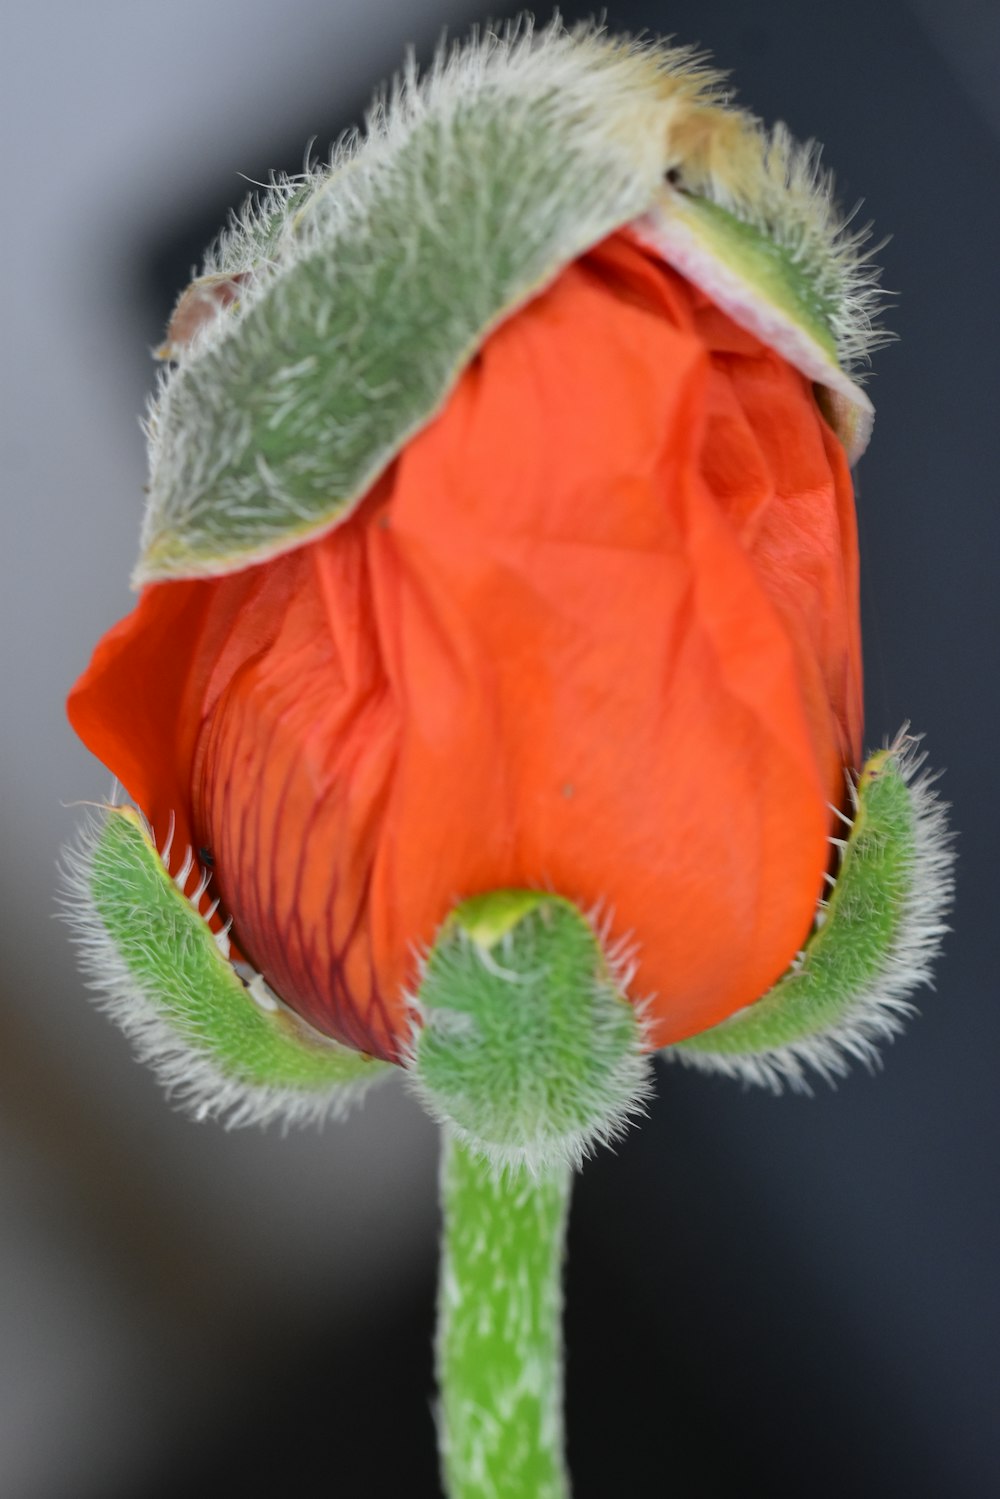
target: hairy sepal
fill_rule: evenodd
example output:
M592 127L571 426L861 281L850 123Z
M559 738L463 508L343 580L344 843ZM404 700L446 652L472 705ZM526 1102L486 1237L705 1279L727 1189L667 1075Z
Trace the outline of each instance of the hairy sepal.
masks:
M367 133L346 138L327 165L283 181L237 218L206 261L205 272L164 350L178 365L164 380L150 416L150 497L136 582L225 573L289 550L343 522L409 439L435 415L489 331L552 280L565 266L614 230L634 224L672 264L716 294L728 289L728 309L829 388L828 411L855 456L871 423L867 399L838 367L866 357L877 307L876 276L833 204L830 179L817 169L816 153L731 105L719 75L690 50L607 37L596 27L534 31L517 23L500 38L489 33L440 58L423 81L411 65L369 115ZM795 293L781 296L773 273L784 265Z
M639 238L700 289L737 324L749 330L815 383L822 410L843 444L852 465L864 454L874 425L874 407L862 388L841 365L843 341L850 338L856 351L867 350L873 337L866 312L878 275L866 286L862 270L856 270L855 307L848 315L842 310L847 291L839 282L837 256L809 256L804 226L786 221L768 225L741 218L712 200L665 187L657 204L636 227ZM840 323L845 327L839 339L835 331Z
M391 1070L387 1065L316 1034L257 981L245 984L223 953L225 934L216 934L198 908L203 884L189 897L184 892L192 867L190 855L173 878L139 814L129 807L108 807L90 822L64 858L66 885L63 903L92 989L174 1097L196 1118L222 1117L229 1126L269 1122L306 1123L341 1114L372 1083Z
M445 923L423 965L418 994L412 1000L414 1025L407 1064L415 1090L431 1114L500 1173L523 1168L535 1173L579 1163L596 1145L618 1138L632 1119L643 1113L651 1091L651 1059L645 1045L641 1008L623 998L628 976L619 955L606 953L593 926L570 901L540 891L500 891L462 903Z
M894 1038L914 1009L910 997L915 989L932 982L932 967L947 929L945 919L953 894L953 851L943 803L937 797L915 739L903 731L893 745L872 755L851 791L854 815L843 839L832 840L840 849L839 867L828 899L822 902L812 934L788 971L763 998L719 1024L660 1053L706 1071L716 1071L779 1091L785 1086L808 1093L810 1070L831 1082L847 1073L853 1060L872 1068L879 1063L879 1045Z

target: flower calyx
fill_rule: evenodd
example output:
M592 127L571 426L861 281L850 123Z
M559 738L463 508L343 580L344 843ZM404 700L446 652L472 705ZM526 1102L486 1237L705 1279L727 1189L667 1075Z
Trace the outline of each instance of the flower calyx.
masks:
M393 1070L386 1064L318 1034L274 996L259 976L246 983L229 960L227 929L212 930L210 909L201 913L206 881L197 879L190 849L176 874L171 874L169 846L160 854L141 816L127 805L105 808L65 855L66 893L63 902L93 988L100 991L103 1007L119 1022L142 1061L148 1062L172 1095L195 1119L222 1118L229 1125L314 1122L342 1114L370 1085Z
M641 1008L623 998L628 976L621 953L606 954L596 930L573 903L558 896L529 890L501 890L462 902L443 925L425 962L418 993L413 1000L414 1027L408 1065L415 1091L431 1113L469 1147L501 1169L524 1167L537 1172L565 1162L575 1165L597 1144L615 1139L644 1108L651 1089L651 1056L645 1048Z
M344 522L413 435L440 411L459 377L490 333L604 237L628 227L668 263L808 377L853 461L871 433L872 407L850 372L877 341L878 275L863 248L867 231L851 232L838 213L814 147L796 145L780 125L773 133L731 102L719 75L689 49L610 38L593 26L535 31L523 24L442 55L423 81L411 69L370 121L368 135L338 147L328 164L277 184L231 223L179 304L162 354L177 364L165 378L150 416L150 498L135 582L222 575L293 549Z
M846 1074L853 1059L873 1068L879 1061L878 1045L894 1038L914 1009L909 997L916 988L931 981L931 968L947 929L944 919L952 900L954 855L944 805L933 790L934 777L923 772L924 757L904 727L893 744L870 756L856 783L850 782L854 816L844 838L831 840L840 851L836 875L827 876L831 889L820 905L812 932L788 971L765 996L713 1027L663 1050L663 1055L704 1071L720 1072L779 1092L785 1086L808 1093L810 1070L831 1082Z

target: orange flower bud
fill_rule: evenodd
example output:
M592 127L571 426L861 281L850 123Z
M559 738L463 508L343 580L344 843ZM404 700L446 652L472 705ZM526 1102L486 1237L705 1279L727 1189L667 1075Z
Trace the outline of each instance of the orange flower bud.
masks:
M635 944L634 997L649 998L650 1043L661 1046L701 1031L757 999L785 970L810 931L828 862L832 811L860 757L861 691L856 530L848 463L807 379L625 230L585 254L489 334L438 415L420 429L349 517L317 538L226 576L148 583L134 612L107 634L69 700L75 730L121 780L162 839L174 818L177 844L203 850L235 942L280 997L319 1030L361 1050L397 1060L405 1046L417 959L457 900L499 888L546 888L606 914L613 932Z

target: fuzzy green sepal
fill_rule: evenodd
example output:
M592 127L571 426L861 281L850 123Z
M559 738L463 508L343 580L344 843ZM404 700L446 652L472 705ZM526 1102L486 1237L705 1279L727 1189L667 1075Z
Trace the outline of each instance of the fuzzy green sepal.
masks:
M93 986L103 992L105 1005L133 1040L142 1059L151 1062L163 1080L198 1117L225 1115L229 1123L263 1122L273 1117L306 1120L341 1111L345 1100L391 1069L386 1065L319 1035L279 1003L260 982L247 987L224 955L209 924L168 873L138 814L128 807L110 808L71 858L69 909Z
M577 1162L596 1142L613 1138L643 1106L649 1087L649 1058L643 1049L643 1026L636 1007L621 997L619 982L592 927L571 902L539 891L501 891L461 904L441 930L425 965L415 1005L416 1019L410 1064L416 1089L431 1113L498 1166L512 1163L537 1169L559 1161Z
M766 338L773 328L783 353L833 392L830 413L856 455L870 425L870 404L841 368L871 347L876 278L833 209L829 182L817 175L811 154L732 107L717 75L689 50L604 37L592 26L567 33L558 24L538 35L516 27L504 39L487 35L440 61L425 81L410 73L370 118L368 135L340 146L329 166L281 183L236 219L204 266L207 275L239 282L239 293L177 350L178 368L165 380L150 419L150 496L136 581L227 573L296 547L345 521L408 441L441 410L460 374L493 329L554 279L563 268L616 229L664 220L663 257L702 286L701 273L734 285L726 309ZM678 171L694 185L694 196L665 192L664 179ZM694 232L693 258L676 238Z
M829 898L821 903L814 929L791 968L765 996L718 1025L669 1048L666 1054L710 1070L719 1070L778 1089L783 1081L804 1089L806 1066L829 1078L845 1073L851 1057L871 1064L877 1058L876 1043L893 1037L913 1008L908 997L919 984L930 982L930 967L946 929L942 918L951 900L953 858L943 810L926 778L915 778L922 761L912 751L913 742L902 737L893 748L880 751L867 760L855 791L854 816L845 840L831 840L841 848L839 867Z
M822 293L815 279L801 263L797 263L788 249L750 223L743 221L723 207L698 196L677 195L672 201L674 213L696 226L706 245L745 279L746 283L804 331L819 347L834 366L838 362L833 328L836 304Z
M868 396L842 366L837 327L844 323L843 288L794 241L784 242L775 232L735 213L705 196L664 188L656 206L636 227L640 236L741 326L749 330L813 382L818 403L854 463L864 452L873 428L874 410Z

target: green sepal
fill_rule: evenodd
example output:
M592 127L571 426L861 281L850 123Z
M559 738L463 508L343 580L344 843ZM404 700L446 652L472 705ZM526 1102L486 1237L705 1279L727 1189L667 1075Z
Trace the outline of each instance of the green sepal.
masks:
M695 227L705 245L742 275L747 285L778 309L816 343L831 365L837 364L837 349L832 327L837 305L820 291L815 278L796 262L789 250L772 237L719 205L697 195L677 194L671 196L670 213Z
M544 892L501 890L459 905L441 929L425 964L415 1005L416 1021L409 1063L416 1090L433 1116L495 1164L542 1169L560 1162L577 1163L594 1144L614 1138L643 1107L650 1089L650 1057L645 1050L642 1016L622 995L624 983L590 923L570 901Z
M605 37L592 26L567 33L556 23L546 32L483 37L439 63L423 82L411 73L373 113L366 138L341 146L328 168L312 169L296 182L282 182L234 222L206 262L205 274L244 278L237 303L202 328L162 387L150 420L150 497L135 581L224 574L299 546L346 520L409 440L439 413L461 372L493 329L605 236L625 226L647 227L670 265L733 293L719 304L767 338L772 330L784 354L828 390L823 402L855 457L870 426L870 404L836 362L863 356L870 343L875 279L832 209L828 183L817 180L809 150L763 132L751 116L731 107L720 78L690 51ZM723 144L698 164L689 160L692 123L702 145L718 130ZM692 166L696 194L667 191L664 177ZM735 175L745 201L729 213Z
M843 289L826 284L814 264L770 232L700 195L663 188L655 206L638 227L640 235L739 324L755 334L813 382L820 405L853 464L862 456L871 435L875 411L867 395L842 367L836 330L843 319Z
M229 1123L263 1122L273 1117L307 1120L342 1110L345 1101L391 1069L385 1064L319 1035L262 988L263 1007L224 956L213 930L168 872L138 813L125 806L107 810L71 858L69 909L93 986L103 992L105 1005L168 1086L199 1117L226 1115Z
M220 321L227 335L193 352L169 381L154 419L150 499L136 581L224 572L287 550L345 519L409 438L432 418L490 330L596 241L643 210L658 180L655 153L629 150L619 121L633 106L619 93L603 128L575 79L562 97L542 77L513 91L497 83L414 116L365 156L334 174L292 214L286 239L274 245L279 258L238 317ZM663 111L650 101L653 126Z
M877 752L866 762L854 792L854 815L845 838L830 840L840 847L839 867L828 899L821 902L814 928L790 969L766 995L721 1023L668 1048L666 1054L711 1070L719 1070L778 1089L784 1081L804 1089L807 1066L830 1078L844 1074L852 1057L870 1064L877 1059L876 1043L896 1035L913 1008L909 998L914 988L930 981L930 969L946 928L943 918L952 896L952 852L943 809L926 777L916 778L923 759L914 755L911 741L902 736L894 747Z

